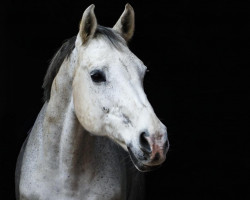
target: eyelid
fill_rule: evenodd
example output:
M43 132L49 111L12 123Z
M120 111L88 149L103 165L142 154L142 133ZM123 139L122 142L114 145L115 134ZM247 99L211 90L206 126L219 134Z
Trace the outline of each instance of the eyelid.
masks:
M97 72L102 72L102 70L96 69L95 69L91 71L90 74L91 75L95 74Z

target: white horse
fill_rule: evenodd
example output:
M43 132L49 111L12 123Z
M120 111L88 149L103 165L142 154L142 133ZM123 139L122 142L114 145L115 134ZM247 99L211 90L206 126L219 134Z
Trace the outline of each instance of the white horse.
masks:
M94 11L94 5L90 6L84 11L77 36L65 43L53 58L44 80L45 102L28 137L24 143L18 159L16 171L16 195L18 200L82 200L139 199L143 198L143 176L139 171L145 172L154 169L162 164L165 159L169 144L168 141L166 128L156 116L143 90L143 79L146 69L143 63L129 50L127 43L132 37L134 30L134 10L128 3L123 13L113 28L98 26ZM132 161L126 159L129 155Z

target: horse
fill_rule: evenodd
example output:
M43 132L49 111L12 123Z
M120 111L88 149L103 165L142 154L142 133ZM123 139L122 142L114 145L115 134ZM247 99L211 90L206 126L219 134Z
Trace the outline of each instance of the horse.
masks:
M22 147L18 157L15 176L16 200L80 200L143 199L145 183L143 173L158 168L165 160L169 145L166 126L158 119L144 92L143 85L143 79L147 69L143 62L129 50L128 43L134 34L134 10L130 4L126 4L125 8L117 22L112 28L105 27L98 24L94 11L95 7L92 3L83 13L78 34L64 43L52 59L44 79L44 104L35 122Z

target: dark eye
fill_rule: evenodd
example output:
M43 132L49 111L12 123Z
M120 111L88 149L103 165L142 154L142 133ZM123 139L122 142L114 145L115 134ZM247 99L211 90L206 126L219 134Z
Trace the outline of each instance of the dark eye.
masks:
M90 73L92 80L93 81L97 83L104 82L106 81L106 78L104 72L103 72L99 70L94 70Z

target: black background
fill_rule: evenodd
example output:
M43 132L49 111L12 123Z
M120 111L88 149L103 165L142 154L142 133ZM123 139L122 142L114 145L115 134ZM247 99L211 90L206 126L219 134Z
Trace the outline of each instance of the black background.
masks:
M145 91L159 118L167 125L171 147L165 163L159 170L146 174L146 187L147 199L165 199L169 200L180 199L250 199L250 166L248 150L249 118L248 109L247 84L249 80L249 69L250 6L246 2L238 1L210 1L169 0L165 1L129 1L135 10L136 20L135 34L130 44L131 50L143 61L150 71L145 77ZM1 63L0 67L1 95L0 113L1 121L1 193L2 199L14 199L14 174L15 164L19 150L43 103L41 86L49 62L55 52L65 40L77 34L79 22L85 8L93 2L96 6L95 11L99 24L112 27L123 11L126 1L71 1L67 0L53 1L13 1L1 2Z

